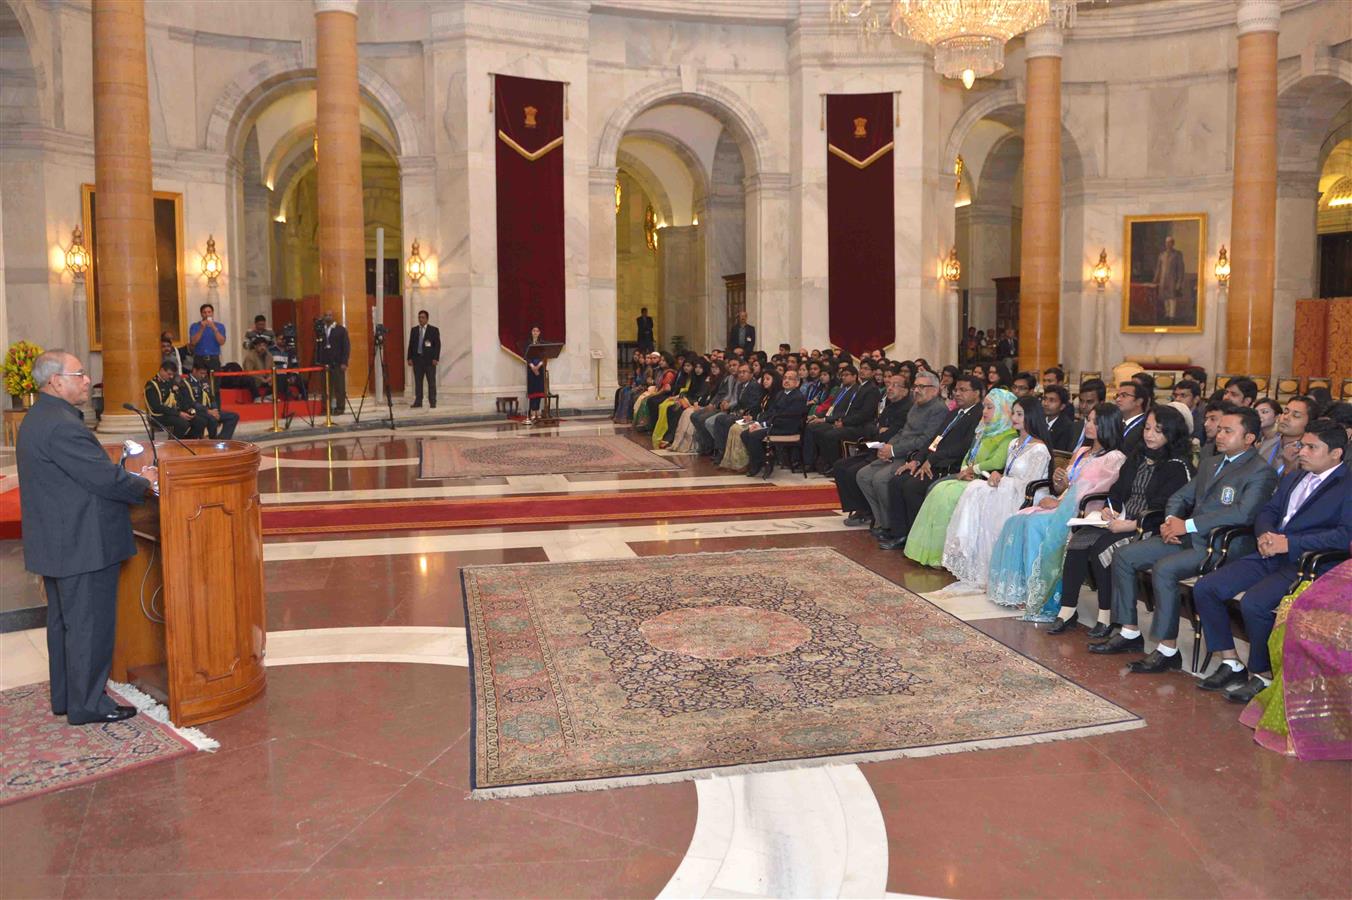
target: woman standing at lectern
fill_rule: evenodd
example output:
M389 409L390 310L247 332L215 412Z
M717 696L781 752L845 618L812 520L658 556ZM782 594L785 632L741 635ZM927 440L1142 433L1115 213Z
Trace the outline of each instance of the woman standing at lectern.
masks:
M539 416L540 404L546 393L545 374L547 361L543 359L533 360L527 358L526 362L527 368L526 383L529 406L529 419L534 422ZM539 326L532 326L529 339L525 346L528 351L531 346L540 343L541 333Z

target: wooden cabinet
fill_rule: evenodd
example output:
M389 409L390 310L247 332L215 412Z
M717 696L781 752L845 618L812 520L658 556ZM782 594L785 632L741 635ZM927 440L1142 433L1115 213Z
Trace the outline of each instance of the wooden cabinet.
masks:
M1020 276L1007 276L992 279L996 287L996 323L992 345L1003 336L1006 328L1013 328L1018 337L1019 317Z

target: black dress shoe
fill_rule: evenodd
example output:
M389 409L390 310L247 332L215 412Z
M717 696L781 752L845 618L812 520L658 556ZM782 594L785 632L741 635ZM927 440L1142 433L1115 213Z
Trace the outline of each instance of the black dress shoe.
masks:
M1120 654L1130 652L1144 652L1144 639L1142 634L1132 638L1124 638L1120 632L1113 635L1108 640L1101 643L1091 644L1088 648L1090 653L1103 654Z
M1096 641L1105 640L1110 637L1113 631L1113 626L1109 623L1097 622L1088 632L1088 636L1091 640Z
M883 550L895 550L900 549L905 546L906 541L906 537L899 537L895 538L879 538L879 548Z
M1069 618L1063 619L1059 618L1048 630L1048 634L1057 635L1073 629L1079 627L1078 616L1072 616Z
M419 408L423 407L421 402L416 402L412 404L411 403L410 408Z
M1243 668L1236 670L1226 664L1222 663L1213 673L1198 683L1198 689L1215 692L1224 690L1231 685L1243 684L1249 679L1247 669Z
M1160 653L1157 649L1140 660L1132 662L1129 667L1131 672L1142 674L1154 674L1177 670L1181 670L1182 664L1182 655L1179 651L1170 656L1166 656Z
M1251 701L1254 697L1268 686L1259 676L1253 674L1245 684L1225 690L1224 695L1228 701L1245 704Z
M121 721L135 716L137 712L135 707L123 705L117 705L114 710L106 713L97 714L92 717L70 717L68 721L70 725L78 726L83 725Z
M872 525L873 521L871 515L862 514L858 512L853 512L845 520L844 525L851 527L858 527L866 525Z

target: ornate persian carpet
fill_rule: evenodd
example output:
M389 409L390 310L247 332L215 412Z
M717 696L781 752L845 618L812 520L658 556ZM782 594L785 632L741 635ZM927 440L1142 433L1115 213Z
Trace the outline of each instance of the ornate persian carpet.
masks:
M739 767L750 770L928 755L1063 739L1143 726L1143 720L1031 660L829 548L803 548L596 561L472 567L462 569L473 682L471 785L477 797L527 795L689 779Z
M75 727L50 713L49 684L42 682L0 692L0 805L104 777L136 767L193 753L197 748L169 726L143 713L125 721ZM113 699L125 704L129 700L110 690Z
M619 435L598 436L505 438L498 440L443 438L425 439L420 442L420 479L436 479L502 476L510 475L668 471L681 469L680 465Z

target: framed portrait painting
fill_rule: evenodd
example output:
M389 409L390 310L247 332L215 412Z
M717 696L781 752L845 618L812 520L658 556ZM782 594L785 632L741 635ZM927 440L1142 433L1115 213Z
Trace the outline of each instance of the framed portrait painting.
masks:
M1206 216L1203 212L1126 217L1124 232L1125 271L1122 317L1122 331L1140 333L1201 333L1203 329L1204 295L1202 276L1206 243Z

